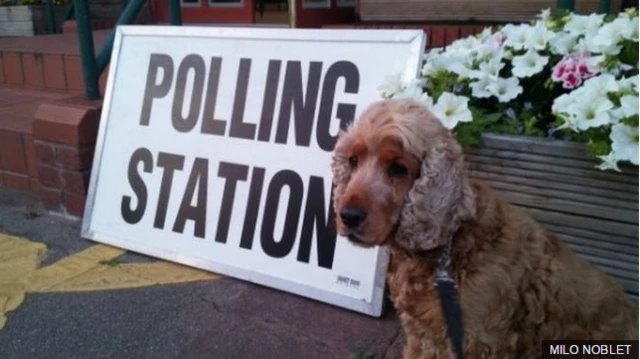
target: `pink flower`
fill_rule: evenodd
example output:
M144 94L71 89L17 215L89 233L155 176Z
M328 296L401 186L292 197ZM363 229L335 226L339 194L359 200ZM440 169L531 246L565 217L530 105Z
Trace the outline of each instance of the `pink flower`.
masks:
M583 79L586 79L591 77L595 75L594 74L589 68L586 62L586 59L583 59L578 65L578 71Z
M577 72L571 72L567 73L563 80L563 87L567 89L573 89L577 87L582 83L582 79Z
M583 54L566 56L554 66L551 77L554 82L562 82L564 89L573 89L580 85L584 80L594 76L597 72L590 68L589 67L587 61L589 57Z

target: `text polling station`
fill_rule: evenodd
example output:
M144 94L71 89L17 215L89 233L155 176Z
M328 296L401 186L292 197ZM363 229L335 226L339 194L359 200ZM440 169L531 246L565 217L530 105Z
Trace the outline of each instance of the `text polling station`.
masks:
M382 315L386 252L384 248L360 249L336 234L332 198L331 158L339 131L357 118L369 103L380 99L378 88L390 74L400 74L406 81L417 76L425 41L424 32L411 30L319 30L213 27L131 26L117 27L83 225L83 236L89 239L255 283L374 316Z

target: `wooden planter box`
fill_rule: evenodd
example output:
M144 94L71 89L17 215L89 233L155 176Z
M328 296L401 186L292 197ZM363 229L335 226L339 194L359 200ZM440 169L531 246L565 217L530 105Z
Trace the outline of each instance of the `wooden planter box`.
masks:
M7 6L0 6L0 37L7 36L31 36L50 33L47 5L41 5ZM60 28L69 5L63 6L54 6L54 14L58 30Z
M466 164L471 177L484 180L506 200L526 210L544 226L580 255L619 281L632 299L638 301L638 230L638 168L624 168L622 173L600 170L594 167L596 163L588 158L586 146L578 143L517 136L485 135L485 147L465 150Z
M398 22L411 21L468 21L509 22L530 21L545 8L556 9L556 0L445 0L359 0L357 10L361 21L394 21ZM583 0L575 2L575 12L580 13L592 13L598 10L600 0ZM622 0L612 0L610 3L612 12L620 11Z

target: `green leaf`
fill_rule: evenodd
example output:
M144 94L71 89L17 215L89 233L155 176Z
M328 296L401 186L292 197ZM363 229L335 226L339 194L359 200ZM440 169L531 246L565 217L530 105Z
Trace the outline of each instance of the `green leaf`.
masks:
M631 127L638 127L639 125L639 116L637 115L633 116L632 116L624 118L620 120L622 123Z
M545 135L544 131L541 130L537 127L538 123L538 119L534 116L532 116L527 119L524 120L524 134L530 136L543 136Z
M587 143L590 155L594 158L601 156L606 155L611 152L611 145L609 140L603 139L592 139Z
M454 128L454 134L456 137L456 139L463 148L472 147L478 147L484 145L482 137L482 128L474 121L470 122L460 123Z
M624 40L622 50L619 56L620 61L626 64L634 66L638 63L639 56L638 54L639 50L639 46L638 42L634 42L629 40Z

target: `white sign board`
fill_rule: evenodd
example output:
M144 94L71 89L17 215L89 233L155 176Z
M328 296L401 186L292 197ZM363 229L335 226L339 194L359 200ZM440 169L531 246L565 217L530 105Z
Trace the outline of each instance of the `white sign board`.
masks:
M117 28L83 226L83 236L96 241L275 288L375 316L382 314L387 253L383 248L361 249L335 234L330 163L339 128L356 119L368 104L380 98L377 88L389 73L402 73L407 80L417 76L425 39L422 30L309 30L246 28L183 27L134 25Z

